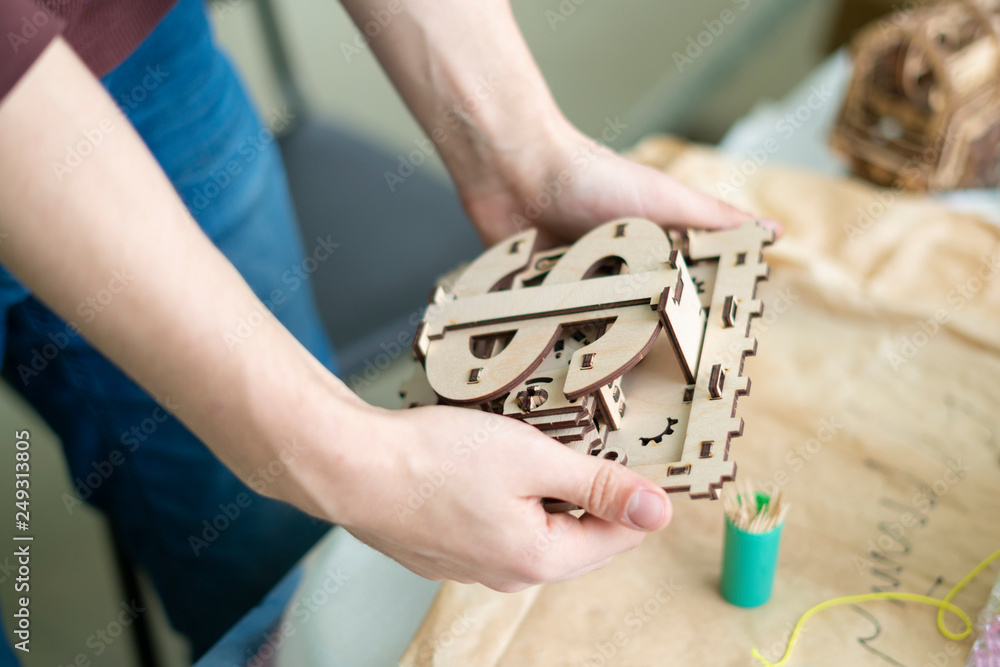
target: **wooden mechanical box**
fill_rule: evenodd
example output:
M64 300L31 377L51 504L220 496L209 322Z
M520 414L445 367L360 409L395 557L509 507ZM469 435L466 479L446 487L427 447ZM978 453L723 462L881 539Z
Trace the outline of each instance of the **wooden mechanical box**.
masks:
M847 157L854 174L883 186L893 186L917 191L991 187L1000 185L1000 0L949 0L918 8L899 11L866 27L853 42L854 75L831 140L832 146Z
M750 378L743 375L743 359L756 351L757 342L749 333L751 319L762 314L763 304L756 297L756 285L769 275L762 248L774 241L774 233L754 222L728 230L669 232L647 220L628 217L598 226L570 246L547 250L536 248L536 231L529 229L492 247L472 263L439 281L415 338L416 371L401 391L406 407L437 403L475 408L519 419L580 453L611 459L639 472L669 492L688 492L692 498L717 498L722 484L735 478L736 464L730 454L730 440L744 432L737 399L750 391ZM552 502L549 509L566 509L565 504Z

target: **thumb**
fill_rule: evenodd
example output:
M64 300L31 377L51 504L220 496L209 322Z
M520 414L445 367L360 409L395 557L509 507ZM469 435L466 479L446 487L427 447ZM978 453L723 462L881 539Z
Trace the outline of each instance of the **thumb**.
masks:
M536 488L539 496L554 498L575 504L593 516L631 528L647 531L659 530L668 524L672 516L672 507L666 493L658 486L635 472L616 462L575 452L561 445L550 449L547 465L537 466Z

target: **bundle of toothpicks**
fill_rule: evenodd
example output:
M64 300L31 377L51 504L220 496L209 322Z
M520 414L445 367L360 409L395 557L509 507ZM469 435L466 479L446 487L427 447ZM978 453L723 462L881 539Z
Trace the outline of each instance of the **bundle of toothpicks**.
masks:
M756 533L765 533L781 525L785 518L790 506L785 504L781 490L776 491L767 501L762 503L758 503L758 494L751 482L746 479L727 486L723 496L723 503L725 512L735 527L745 532Z

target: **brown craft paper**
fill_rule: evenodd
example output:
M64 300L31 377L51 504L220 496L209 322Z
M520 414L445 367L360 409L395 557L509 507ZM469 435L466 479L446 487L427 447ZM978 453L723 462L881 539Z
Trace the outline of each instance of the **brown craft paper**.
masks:
M564 665L752 665L751 646L776 662L795 620L811 606L833 597L882 590L941 595L1000 544L1000 274L1000 231L973 216L950 213L925 198L880 192L857 182L825 179L805 173L764 170L732 198L735 205L786 224L786 236L767 251L772 279L760 287L766 314L752 325L759 338L758 356L746 360L753 391L740 402L746 433L731 444L740 474L771 490L780 486L793 508L785 527L773 597L764 607L750 610L729 606L718 593L723 524L721 503L674 495L674 520L667 530L649 536L638 550L617 557L611 566L578 579L509 596L478 586L447 583L401 663L409 667ZM962 665L971 641L952 643L937 633L933 607L880 601L826 611L809 621L791 665ZM711 194L729 177L733 166L708 150L652 138L636 149L636 156ZM983 605L997 570L996 564L954 601L975 616Z

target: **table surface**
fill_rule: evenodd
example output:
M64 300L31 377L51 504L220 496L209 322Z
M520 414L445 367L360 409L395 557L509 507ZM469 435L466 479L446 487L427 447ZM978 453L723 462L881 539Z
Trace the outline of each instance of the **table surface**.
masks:
M334 528L272 591L259 606L246 615L195 667L244 665L254 655L253 666L300 667L350 665L396 665L432 603L440 584L426 581L354 539L342 529ZM836 52L781 101L760 103L733 126L717 147L750 171L756 166L799 168L832 175L846 175L844 166L827 146L827 138L841 106L852 69L844 52ZM1000 225L1000 192L994 190L952 192L937 197L955 210L974 212ZM364 399L389 407L406 370L405 363L396 363L380 376Z

